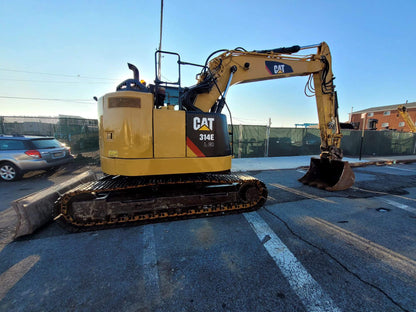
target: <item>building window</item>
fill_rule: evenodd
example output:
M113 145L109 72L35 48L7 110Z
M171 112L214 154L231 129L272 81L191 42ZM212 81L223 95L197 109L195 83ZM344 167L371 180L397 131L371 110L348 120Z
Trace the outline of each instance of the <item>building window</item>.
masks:
M405 122L399 122L399 127L404 127L405 126Z
M390 111L384 111L383 115L385 116L389 116L390 115Z
M373 111L372 113L371 111L369 114L368 112L368 117L373 117L374 115Z
M389 126L389 123L387 122L384 123L383 122L381 126L384 128L385 128Z

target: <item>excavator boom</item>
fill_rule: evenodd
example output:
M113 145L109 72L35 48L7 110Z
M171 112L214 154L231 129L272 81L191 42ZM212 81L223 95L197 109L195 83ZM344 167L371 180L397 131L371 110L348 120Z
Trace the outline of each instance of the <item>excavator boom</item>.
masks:
M332 71L332 59L328 45L324 41L320 44L305 47L293 46L294 47L249 52L242 49L227 51L210 61L207 68L203 70L199 77L198 85L212 85L210 91L197 94L192 98L186 93L185 102L189 107L206 112L211 111L221 111L225 101L225 96L229 87L235 84L310 75L308 83L314 92L317 107L321 140L321 152L320 159L312 159L309 172L299 180L303 183L332 191L347 189L353 185L355 177L348 163L341 161L343 155L340 146L342 136L339 123L337 94L333 83L334 77ZM291 54L303 50L307 50L317 48L317 53L301 56ZM188 103L190 98L194 100L192 104Z

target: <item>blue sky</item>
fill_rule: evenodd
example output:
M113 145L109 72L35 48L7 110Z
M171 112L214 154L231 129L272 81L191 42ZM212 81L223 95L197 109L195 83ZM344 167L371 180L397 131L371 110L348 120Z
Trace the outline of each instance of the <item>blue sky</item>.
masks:
M194 1L164 0L163 49L180 53L182 60L202 64L210 53L216 50L242 47L248 50L257 50L296 45L304 46L326 41L331 49L339 101L341 121L346 121L352 109L359 110L374 106L416 102L415 88L416 84L414 59L416 22L414 16L416 1L269 1L241 1L228 0ZM143 79L151 83L155 77L154 54L159 44L160 1L30 1L11 1L1 0L0 5L0 115L55 116L62 114L96 118L96 107L92 97L114 91L118 83L132 76L125 63L130 62L137 66ZM306 97L303 90L308 77L298 77L232 86L227 99L236 124L265 124L270 117L274 127L292 127L296 123L318 122L314 99ZM182 86L194 85L199 68L186 68L182 74ZM170 77L170 73L162 71L162 75Z

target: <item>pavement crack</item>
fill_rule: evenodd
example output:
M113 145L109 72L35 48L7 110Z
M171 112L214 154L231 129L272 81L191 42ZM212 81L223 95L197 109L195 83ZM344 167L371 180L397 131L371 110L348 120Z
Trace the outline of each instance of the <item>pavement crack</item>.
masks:
M390 302L402 310L406 312L411 312L405 308L399 303L392 298L391 296L378 286L370 282L365 280L356 273L352 271L344 264L341 261L331 254L325 249L312 243L298 234L289 226L287 222L264 206L263 208L264 210L284 224L284 225L292 235L312 247L317 249L326 255L334 261L347 272L352 275L360 281L383 294Z
M262 239L261 244L263 244L263 245L271 239L272 238L268 235L267 235Z

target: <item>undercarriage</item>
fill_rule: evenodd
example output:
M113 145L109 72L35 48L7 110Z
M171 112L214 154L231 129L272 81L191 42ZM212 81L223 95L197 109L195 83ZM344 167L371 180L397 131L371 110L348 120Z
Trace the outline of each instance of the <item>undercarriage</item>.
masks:
M263 182L253 177L242 174L194 174L185 175L142 177L108 176L100 180L83 184L61 196L55 204L55 220L67 229L73 232L93 230L132 224L132 225L203 216L212 216L230 213L250 211L260 208L267 199L267 189Z

